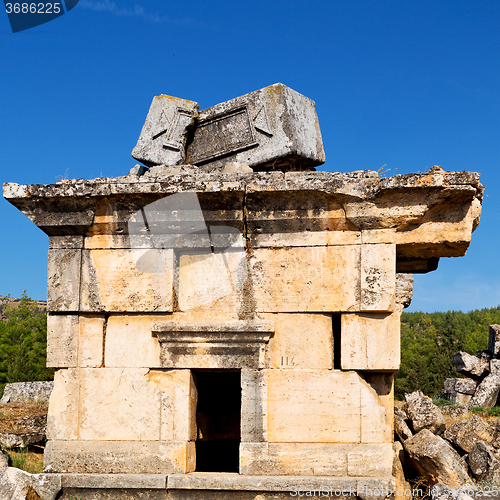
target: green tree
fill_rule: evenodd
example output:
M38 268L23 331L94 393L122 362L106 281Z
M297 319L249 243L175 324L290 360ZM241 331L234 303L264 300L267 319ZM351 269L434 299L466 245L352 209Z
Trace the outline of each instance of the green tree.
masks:
M21 298L17 303L10 303L8 297L3 300L2 311L5 320L0 322L0 383L3 387L6 383L15 382L53 379L54 370L46 367L47 318L46 313L38 309L37 302L32 300L24 292Z

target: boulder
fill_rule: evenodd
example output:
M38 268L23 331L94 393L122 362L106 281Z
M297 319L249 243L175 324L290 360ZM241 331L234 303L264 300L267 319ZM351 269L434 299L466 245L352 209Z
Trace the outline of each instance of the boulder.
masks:
M3 394L0 403L1 404L12 402L37 402L48 403L54 385L53 381L38 381L34 382L28 382L10 383L5 386Z
M450 417L455 418L461 417L468 413L470 410L468 406L463 405L460 405L456 406L446 406L441 408L441 410L442 414Z
M36 493L32 485L32 476L28 473L12 467L7 467L0 472L0 500L27 500L28 498L31 500L45 500Z
M466 405L472 397L477 386L478 382L469 378L450 378L445 380L444 389L441 397L452 402L462 405Z
M420 391L416 391L410 394L405 394L405 402L406 400L405 410L412 425L414 433L417 433L423 429L427 429L436 434L441 434L445 429L445 423L443 415L437 406L433 404L432 400Z
M456 423L449 427L444 433L443 437L448 441L465 452L469 454L478 441L483 441L488 444L492 443L495 437L496 431L495 427L491 425L479 417L475 415L470 418L470 419Z
M41 442L45 439L47 422L47 407L33 403L7 403L1 407L4 419L0 423L0 445L10 448L23 447Z
M469 406L478 406L487 409L493 407L496 403L500 389L500 375L490 374L482 380L482 381L478 386L473 396L469 402Z
M489 330L489 336L488 349L496 359L500 354L500 325L494 324L495 325L490 325Z
M412 458L420 472L431 486L440 483L449 488L457 488L461 486L474 486L464 467L457 452L450 445L450 444L440 437L435 435L429 429L423 429L417 434L403 443L404 448L408 455Z
M56 500L61 488L61 476L57 474L44 474L32 475L19 469L11 467L0 469L0 500Z
M401 442L413 436L413 434L406 423L407 417L406 413L394 406L394 431L398 438Z
M496 482L500 481L500 463L495 456L492 448L482 441L477 441L468 456L468 462L471 472L477 480L484 481L492 481Z
M489 363L490 363L490 374L499 375L500 375L500 359L491 359Z
M481 357L481 358L462 351L453 354L453 359L457 372L470 376L474 378L479 378L486 374L489 370L489 361L485 358Z

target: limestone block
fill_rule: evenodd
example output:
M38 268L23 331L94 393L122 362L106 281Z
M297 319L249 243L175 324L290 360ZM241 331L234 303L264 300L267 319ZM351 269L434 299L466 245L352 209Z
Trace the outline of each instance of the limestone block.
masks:
M341 318L341 366L343 370L398 371L400 364L400 313L386 314L358 313L356 314L343 314Z
M48 262L47 310L50 312L79 312L79 295L81 272L81 267L82 251L79 249L49 249Z
M350 245L361 244L361 232L352 230L333 230L331 231L307 231L285 232L262 232L250 233L249 235L252 248L303 247ZM270 220L264 219L251 218L251 214L248 214L248 220L247 224L262 228L262 223L266 221L269 225L273 220L268 216ZM279 221L282 225L289 224L291 216L287 212L288 218ZM259 214L260 218L263 215Z
M172 495L166 490L143 488L138 489L120 488L70 488L64 488L62 494L58 498L58 500L97 500L135 500L139 498L146 498L149 500L172 500Z
M455 378L455 384L454 388L456 392L461 394L468 395L473 395L476 390L478 383L476 380L465 378ZM491 360L490 365L491 367Z
M167 483L167 476L160 474L65 474L61 476L61 486L64 488L102 488L106 489L117 488L124 488L136 490L144 488L153 489L166 489Z
M327 443L240 443L240 474L257 475L338 476L365 477L387 477L391 475L393 458L392 444L388 443L384 444L349 444Z
M263 442L267 440L267 420L268 416L267 403L267 386L264 372L260 370L251 370L243 369L241 372L241 422L240 426L241 442Z
M347 476L347 456L353 445L345 445L330 443L240 443L240 474L255 475L339 476Z
M195 442L130 441L124 440L120 441L49 441L45 449L44 458L45 472L112 474L158 474L185 473L193 471L195 467Z
M98 312L102 311L117 312L171 312L172 308L173 287L172 282L173 270L171 259L162 260L160 265L156 262L151 269L144 265L138 265L138 260L145 255L139 250L114 249L116 250L83 250L81 301L81 310L87 312Z
M486 358L480 357L475 356L463 351L459 351L453 355L453 361L458 372L466 375L478 378L484 375L489 369L489 362Z
M79 249L83 248L84 244L84 237L80 235L72 235L68 236L49 236L49 249Z
M78 367L99 367L103 366L104 357L103 356L105 317L102 315L92 315L88 316L80 316L79 321L78 348Z
M161 410L160 439L163 441L195 441L197 436L196 415L197 395L197 391L191 370L171 370L165 371L155 370L151 370L147 376L148 383L161 391Z
M336 443L361 442L360 387L358 375L352 372L309 370L266 370L268 389L268 442L331 442Z
M472 449L467 458L467 461L474 477L480 481L487 481L498 482L500 479L500 463L494 454L494 449L487 445L482 441L478 441Z
M314 101L279 83L278 83L201 111L193 139L187 150L186 162L197 165L205 171L212 171L221 167L230 161L237 161L262 170L275 170L283 166L288 170L299 164L302 169L319 165L325 162L324 151Z
M359 271L360 245L347 245L335 247L294 247L273 249L269 248L255 249L250 260L254 294L257 311L262 312L329 312L359 310L360 306L359 283Z
M292 314L281 313L277 314L262 314L261 318L275 321L275 332L269 343L269 367L283 369L329 369L333 368L333 345L332 316L325 314Z
M70 314L61 315L57 315L49 313L47 316L47 367L60 368L65 368L76 367L78 362L78 333L79 323L78 316Z
M423 429L427 429L436 434L442 434L446 428L444 418L439 408L433 404L432 399L426 396L420 391L416 391L409 394L405 393L405 410L412 425L414 432L417 433Z
M394 425L395 437L397 436L402 443L407 439L411 438L413 435L412 431L408 428L407 421L408 419L406 413L402 410L401 410L394 406Z
M360 380L361 425L361 443L385 443L392 442L394 430L393 421L393 379L392 375L376 374L371 374L366 377L366 381Z
M70 368L57 370L54 376L54 388L50 397L47 419L47 440L63 440L68 441L78 439L79 421L79 381L77 368Z
M361 247L361 310L366 311L390 311L394 310L395 296L396 268L396 244L363 244Z
M427 429L423 429L417 434L403 443L405 450L408 454L416 463L418 470L425 478L431 486L439 482L450 488L457 488L461 486L474 486L466 471L457 452L444 440Z
M136 367L157 368L161 367L160 358L160 348L157 339L152 336L151 331L151 324L155 321L166 321L170 317L166 315L120 314L122 315L112 315L108 318L106 333L105 358L105 367Z
M148 382L149 369L131 368L127 369L115 368L103 368L99 369L83 368L80 372L80 429L79 436L80 440L97 441L134 441L152 441L160 439L160 414L161 394L155 385Z
M473 448L478 441L482 441L489 445L493 443L495 439L495 427L491 425L476 415L473 415L470 419L460 421L447 428L443 436L448 441L453 444L456 448L461 450L466 453L470 453Z
M6 383L2 396L0 400L0 405L10 402L42 402L48 404L50 396L54 386L54 381L34 381L30 382L24 382Z
M194 311L209 308L213 310L227 312L240 310L243 299L244 285L248 275L244 247L230 248L223 251L212 252L211 250L195 250L182 252L179 259L179 270L178 303L181 311Z
M348 452L347 459L347 475L358 477L387 477L392 475L393 453L392 442L381 444L360 444L355 446Z
M194 125L194 121L198 114L198 106L196 102L165 95L154 97L137 144L132 152L132 156L137 160L147 165L175 165L184 163L187 134Z
M478 386L470 401L470 406L479 406L486 409L493 407L496 404L500 390L500 375L490 374L485 377Z

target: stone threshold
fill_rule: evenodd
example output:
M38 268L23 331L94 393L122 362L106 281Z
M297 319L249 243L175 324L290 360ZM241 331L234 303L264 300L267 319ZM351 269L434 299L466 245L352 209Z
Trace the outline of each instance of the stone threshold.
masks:
M84 474L60 473L40 474L52 483L59 483L61 488L96 489L116 489L197 490L254 491L287 492L294 490L317 490L326 489L334 491L344 491L343 495L349 496L354 495L363 497L386 496L378 494L373 490L395 490L395 479L391 477L342 477L320 476L258 476L240 475L236 473L194 473L184 474Z

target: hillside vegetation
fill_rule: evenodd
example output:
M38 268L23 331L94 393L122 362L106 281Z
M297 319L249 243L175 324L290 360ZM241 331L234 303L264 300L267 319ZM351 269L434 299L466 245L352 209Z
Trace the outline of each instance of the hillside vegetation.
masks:
M45 311L39 307L37 301L32 300L24 294L21 298L15 301L7 297L2 298L0 305L0 312L2 316L0 323L0 396L6 383L39 380L49 380L53 379L54 370L46 368L47 319Z
M452 311L440 313L403 313L401 320L401 370L396 374L395 387L396 399L402 399L405 393L420 389L427 395L434 396L441 392L445 378L457 377L452 358L454 353L460 350L474 354L480 349L486 349L488 342L488 328L490 324L500 324L500 307L472 311L467 313ZM0 388L0 397L5 383L36 380L52 380L54 370L46 368L46 348L47 326L45 304L32 300L24 294L19 300L8 297L0 298Z

